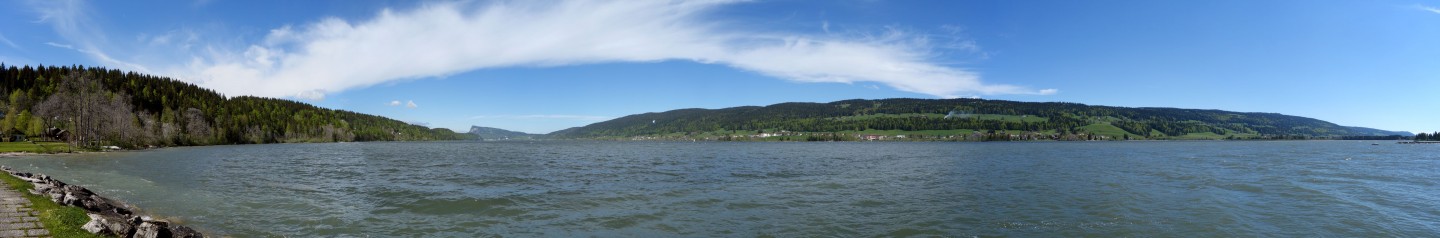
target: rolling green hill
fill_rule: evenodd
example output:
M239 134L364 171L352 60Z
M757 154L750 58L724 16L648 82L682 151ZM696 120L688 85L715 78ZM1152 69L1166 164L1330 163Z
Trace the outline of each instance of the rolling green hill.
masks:
M825 103L782 103L763 107L749 106L718 109L681 109L664 112L639 114L550 133L554 138L610 138L693 139L778 138L782 140L822 140L860 138L866 135L876 135L899 139L974 139L991 140L1042 139L1075 140L1102 139L1110 140L1133 139L1302 139L1400 135L1408 137L1411 133L1342 126L1316 119L1272 113L1256 113L1174 108L1129 108L1053 102L1025 102L973 99L902 99L848 100Z

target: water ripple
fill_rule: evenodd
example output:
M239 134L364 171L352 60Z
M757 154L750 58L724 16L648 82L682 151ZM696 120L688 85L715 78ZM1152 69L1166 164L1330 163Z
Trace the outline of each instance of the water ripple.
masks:
M844 236L1019 236L1023 237L1118 236L1432 236L1440 232L1440 208L1436 169L1440 164L1431 146L1371 145L1367 142L1312 141L1302 142L899 143L666 143L567 142L481 143L467 142L296 144L175 148L150 151L2 159L0 163L59 177L216 234L235 236L378 236L477 237L504 236Z

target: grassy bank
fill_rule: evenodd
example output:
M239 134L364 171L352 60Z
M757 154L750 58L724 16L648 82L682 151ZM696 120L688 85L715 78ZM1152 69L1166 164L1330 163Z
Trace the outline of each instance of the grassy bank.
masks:
M70 150L67 144L63 142L0 142L0 153L18 152L39 153L52 153L69 152Z
M80 228L90 220L84 210L75 207L63 206L39 195L30 194L28 190L33 189L33 184L7 174L2 174L0 177L10 189L14 189L20 192L27 199L31 202L31 208L38 213L38 217L45 229L49 231L52 237L107 237L90 233Z

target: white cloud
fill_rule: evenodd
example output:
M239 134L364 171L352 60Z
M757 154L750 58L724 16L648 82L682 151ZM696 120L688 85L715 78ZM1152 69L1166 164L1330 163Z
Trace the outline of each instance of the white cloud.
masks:
M401 106L403 105L404 107L413 109L414 108L418 108L418 104L417 104L412 100L407 100L407 101L403 103L399 100L394 100L387 103L385 104L388 106L396 107Z
M67 44L63 44L52 42L47 42L44 44L59 48L69 49L71 50L82 51L78 49L77 49L72 45Z
M176 48L184 50L191 49L200 39L199 34L193 30L185 29L187 30L174 30L162 34L152 35L142 34L137 37L138 42L147 44L152 47L159 47Z
M1434 13L1439 14L1440 14L1440 8L1433 7L1422 5L1416 4L1418 5L1414 5L1417 9Z
M317 90L307 90L298 92L291 96L298 98L313 100L318 101L323 100L326 95L324 91L316 89Z
M939 62L941 51L956 48L943 44L933 47L925 35L892 29L879 36L831 34L817 35L737 29L726 25L727 21L706 14L712 10L743 1L735 0L603 1L563 0L555 1L473 1L429 3L410 10L381 10L374 18L359 20L328 18L305 24L283 26L270 30L263 40L238 47L197 47L188 61L159 66L170 74L227 95L249 95L320 100L327 94L398 80L443 76L479 69L511 67L542 67L614 62L649 62L680 60L723 65L797 82L832 83L874 82L899 90L943 97L980 94L1051 94L1056 90L1036 90L1018 86L982 82L978 73ZM54 21L58 32L84 32L82 25L67 21ZM108 63L121 63L96 50L89 50L95 58ZM959 50L979 50L974 41L961 41ZM148 39L152 42L174 42L171 36L162 35ZM79 33L66 36L72 41L85 36ZM830 27L827 21L821 28L827 31Z
M603 116L581 115L565 115L543 114L538 115L484 115L471 117L471 119L553 119L566 120L589 121L602 121L612 119L615 117Z
M21 49L21 47L12 41L7 38L2 34L0 34L0 43L3 43L8 46L15 49Z
M152 72L142 65L116 59L101 50L106 43L106 39L100 30L93 25L90 19L91 13L85 1L78 0L66 1L53 1L33 0L27 2L41 15L36 22L49 23L59 35L72 42L71 44L60 44L52 42L45 43L53 46L71 49L87 55L105 65L145 73Z

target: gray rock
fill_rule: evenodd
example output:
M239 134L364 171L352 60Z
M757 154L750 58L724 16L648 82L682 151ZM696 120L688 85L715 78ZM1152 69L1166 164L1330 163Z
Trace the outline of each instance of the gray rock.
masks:
M0 170L34 184L34 189L29 189L30 193L47 197L53 201L65 205L78 207L88 211L87 216L91 219L81 227L85 230L97 234L121 237L204 237L204 235L190 228L179 225L174 225L162 220L153 220L148 217L143 218L135 215L122 203L102 197L83 187L64 183L42 174L36 174L17 172L1 165Z
M122 237L127 237L134 233L137 224L139 224L137 220L132 217L115 216L101 215L106 218L104 225L114 233L110 234Z
M167 226L167 223L159 221L147 221L141 223L137 228L132 238L149 238L172 237Z
M188 227L184 226L176 225L172 225L170 230L173 236L171 237L182 238L202 238L206 236Z
M38 184L34 184L34 186L33 191L34 191L38 194L43 194L48 192L55 187L48 184L40 183L36 183Z
M85 206L88 200L93 200L94 193L80 186L69 185L67 186L60 186L59 190L61 194L60 199L56 202L66 205L78 207L93 211L94 211Z
M112 200L97 195L93 195L81 200L81 208L94 212L113 212L117 214L128 215L130 211L118 211L121 210L125 210L121 204Z
M96 213L102 214L110 216L121 217L129 217L133 215L131 211L127 209L119 207L115 207L107 210L96 211Z
M99 215L95 214L87 214L91 220L85 224L81 227L88 232L96 234L110 234L114 232L109 231L103 223L104 218Z
M77 194L70 193L66 193L63 197L61 202L60 203L65 205L72 206L80 207L81 203L82 204L81 200L84 199Z
M135 225L134 227L133 219L128 219L121 217L110 216L99 214L90 213L86 215L90 218L90 221L83 225L82 229L92 233L106 235L112 235L120 237L127 237L133 232Z
M72 194L82 196L82 197L86 196L93 195L94 193L87 189L79 186L61 186L63 191L68 194Z

